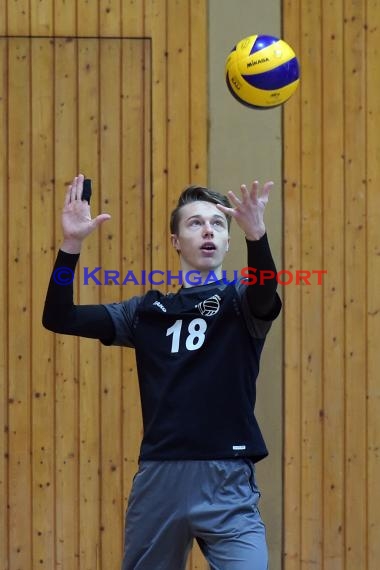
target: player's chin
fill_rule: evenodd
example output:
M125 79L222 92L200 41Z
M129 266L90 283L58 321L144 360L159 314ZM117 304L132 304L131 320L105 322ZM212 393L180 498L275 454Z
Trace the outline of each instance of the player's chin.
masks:
M216 272L221 266L221 261L216 259L202 259L198 264L198 268L199 270L205 272L203 271Z

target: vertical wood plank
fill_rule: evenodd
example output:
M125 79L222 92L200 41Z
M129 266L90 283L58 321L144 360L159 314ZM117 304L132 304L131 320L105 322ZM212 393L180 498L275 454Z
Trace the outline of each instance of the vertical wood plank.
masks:
M129 3L123 2L121 6L121 32L123 37L144 37L144 21L145 1L137 0L129 0ZM161 1L160 10L164 2Z
M189 62L189 28L190 16L188 0L174 0L168 3L167 23L168 43L168 86L167 99L168 109L167 113L168 131L167 149L168 153L168 198L167 205L169 213L175 207L180 193L184 187L190 183L190 154L189 150L190 134L190 85ZM168 268L174 273L178 268L178 257L175 250L171 247L168 258ZM171 288L178 289L178 284L174 281Z
M7 280L8 254L9 245L8 240L8 171L8 84L7 62L8 56L8 40L3 38L0 41L0 238L3 245L0 249L0 265L1 269L0 284L0 296L5 306L9 306ZM8 460L9 456L8 437L9 430L8 421L8 348L6 343L2 341L0 351L0 549L5 570L9 569L8 548ZM3 310L0 317L0 338L7 339L9 311Z
M121 165L124 158L121 154L122 119L121 110L121 40L110 40L102 39L100 49L100 155L102 159L100 166L101 209L111 214L112 218L101 229L101 266L109 270L120 271L121 247L122 234L126 230L121 215ZM121 350L117 348L101 347L101 461L102 483L101 543L102 567L118 567L117 562L121 559L123 514L121 439L123 437L121 419L122 391L122 375L129 373L122 366ZM101 302L113 302L121 299L121 285L104 284L101 289Z
M345 570L351 570L367 566L366 531L366 480L367 476L366 463L366 427L367 423L366 380L367 373L366 356L366 231L366 179L365 76L364 26L365 22L365 3L346 0L344 13L345 83L344 103L345 117L345 264L346 272L345 276L346 378L345 394L346 400L345 434L346 442L346 507L345 511L346 527L345 539L346 551Z
M380 195L378 190L380 182L380 146L378 133L380 128L380 104L378 94L378 59L380 55L380 30L377 24L380 18L380 3L376 0L367 0L367 40L366 47L367 61L366 65L367 105L366 119L367 123L367 148L366 164L368 185L367 204L367 218L368 222L367 245L368 256L367 275L368 298L367 337L368 371L368 415L367 419L368 477L367 499L368 503L367 528L368 552L368 570L376 570L380 559L380 546L378 538L380 534L380 487L378 483L380 478L380 456L379 452L380 432L380 386L379 382L380 356L378 345L378 340L380 336L380 234L379 230L380 208Z
M322 470L322 400L323 396L322 379L322 287L312 283L312 285L301 284L301 308L302 330L301 350L302 382L301 388L302 422L302 486L301 569L322 567ZM306 136L302 136L302 196L301 200L302 216L302 239L301 269L312 271L322 267L322 181L321 110L322 106L321 91L321 21L320 4L310 0L301 3L302 32L301 39L301 58L303 62L302 115L301 129Z
M78 474L79 466L78 427L79 423L78 412L79 397L78 392L78 340L73 337L56 335L56 496L57 564L64 570L77 570L79 557L79 489ZM55 179L55 234L56 248L62 243L61 214L66 186L77 172L78 165L77 90L77 43L71 39L56 39L55 44L55 74L54 79L55 101L55 139L54 143Z
M189 91L190 95L189 124L189 184L198 184L202 186L207 186L208 174L207 148L208 132L207 126L208 108L208 100L206 95L208 91L208 72L207 67L208 63L207 26L207 2L203 0L189 0L189 32L190 36L189 57ZM208 570L209 566L197 543L195 541L189 560L189 567L193 570ZM175 263L178 265L178 258Z
M301 560L301 390L301 288L288 286L284 288L284 355L285 359L284 382L284 523L283 530L284 552L284 570L300 570ZM286 246L284 250L284 268L292 272L301 267L301 144L301 95L303 87L303 78L299 88L283 109L284 157L284 237ZM284 38L293 48L300 59L301 74L303 74L303 61L301 57L300 26L300 1L288 0L284 8Z
M323 21L322 54L323 60L323 204L323 269L328 272L323 278L324 307L323 312L324 354L323 364L324 398L322 415L324 428L323 502L323 560L326 568L333 570L344 570L344 418L345 403L344 372L344 321L343 317L344 280L344 115L342 107L344 79L343 60L343 1L324 0L322 7L324 16Z
M202 14L199 8L199 3L192 3L187 0L176 0L168 3L167 27L168 39L168 91L167 95L168 105L168 213L175 207L180 193L185 186L193 182L192 177L196 176L201 183L205 185L205 179L201 180L197 172L203 164L200 155L195 153L194 149L199 138L205 148L205 142L202 121L206 103L204 98L192 96L192 89L202 91L202 84L197 86L197 82L207 81L197 66L205 65L205 51L200 54L191 38L192 23L202 24ZM189 558L188 568L204 570L208 566L197 545L193 549ZM171 248L168 253L168 267L175 276L178 272L178 257L175 251ZM172 289L178 289L178 283L173 280ZM203 49L206 45L200 41L198 48ZM203 150L201 144L197 151ZM201 173L205 174L204 166Z
M152 43L150 39L145 39L143 47L144 51L143 58L144 63L142 67L143 75L144 108L143 139L142 161L143 177L143 195L144 215L145 219L144 224L144 268L152 270L152 198L153 194L152 183L152 132L153 128L152 121L152 101L153 97L152 80ZM149 288L146 286L143 289L144 292Z
M31 301L30 292L30 210L29 206L30 194L30 122L31 118L30 99L30 47L28 39L14 39L9 42L9 51L8 116L11 127L8 138L9 160L8 166L11 183L9 187L9 206L8 215L12 223L10 227L8 276L9 298L8 310L11 317L7 334L9 350L9 443L10 450L9 467L10 490L9 495L9 523L10 567L21 568L31 566L31 442L30 386L31 379L30 330Z
M90 36L94 37L99 35L99 2L91 2L88 0L76 0L77 10L77 18L78 36L83 37Z
M29 36L30 32L30 19L29 0L7 0L7 31L9 35Z
M49 36L53 35L53 22L54 24L53 15L53 2L50 0L29 0L30 20L31 33L35 36Z
M73 36L77 35L77 12L76 14L77 3L72 1L70 3L66 0L55 0L53 4L54 14L54 35L59 36Z
M121 33L122 20L121 15L121 4L126 4L118 0L99 0L99 16L100 34L102 38L110 36L120 37Z
M150 149L149 132L151 127L150 94L150 41L130 41L123 46L123 127L122 150L123 159L122 174L122 212L123 220L131 220L130 230L122 233L122 262L123 274L132 269L141 286L131 285L123 288L123 296L127 298L136 295L140 295L151 287L148 281L144 287L142 277L144 271L148 276L151 269L151 229L150 225L151 199L151 180L147 170L150 164ZM123 367L127 372L123 377L123 432L126 436L123 440L123 452L124 468L123 484L124 506L130 491L133 477L137 469L137 462L142 435L142 422L139 390L135 357L132 351L123 351ZM131 155L127 150L136 144L140 151L137 155ZM127 80L131 73L137 80L132 84Z
M151 246L150 227L151 196L150 177L147 177L146 169L150 161L148 153L150 145L145 147L151 120L149 104L150 98L150 47L148 41L133 41L123 42L122 85L123 98L122 117L122 155L124 159L122 165L122 220L131 220L130 230L122 232L122 261L123 275L130 269L134 272L140 284L123 287L123 297L128 298L134 295L140 295L151 286L143 287L141 277L143 270L148 275L151 268L150 257ZM123 368L126 372L123 376L123 464L123 495L125 508L133 477L137 469L137 462L142 435L142 423L139 390L135 357L133 351L123 351ZM137 154L131 155L128 151L135 143L140 150ZM137 80L132 83L127 80L131 73Z
M80 569L98 568L100 561L100 539L99 535L100 523L100 395L99 345L96 341L81 338L79 348L79 384L80 388L79 423L79 431L80 449L79 453L80 475L79 480L80 514L79 532L80 540ZM98 174L96 167L99 153L98 143L99 123L99 70L98 66L99 52L99 41L95 39L79 39L77 52L78 62L78 144L79 170L94 181L94 187L97 186ZM82 269L89 266L90 270L98 266L99 256L99 232L95 232L85 240L81 254L79 278L79 293L78 304L98 304L100 299L99 286L94 282L85 283ZM94 207L98 208L98 201L95 201Z
M53 180L54 174L53 148L54 130L53 79L54 53L53 42L47 39L36 39L31 42L31 63L32 78L31 105L32 117L31 140L31 192L30 197L32 252L32 280L31 284L32 304L31 352L32 356L32 384L31 403L33 422L32 440L33 456L32 500L33 508L33 568L54 569L55 559L55 512L54 505L55 483L54 442L55 414L54 363L54 336L41 327L41 315L48 279L54 260L53 240L54 222Z
M164 269L168 267L168 215L166 206L168 198L168 158L167 151L168 137L167 126L168 59L167 44L167 3L160 0L148 0L145 5L145 14L144 29L147 36L152 38L152 117L154 117L154 125L152 125L152 251L152 268L159 269Z
M0 5L0 34L3 36L7 35L8 20L7 15L7 2L2 2Z
M208 101L206 96L208 89L207 84L208 80L207 59L208 50L207 39L207 2L203 0L190 1L190 122L190 181L192 184L207 185L208 168L207 161L207 133Z

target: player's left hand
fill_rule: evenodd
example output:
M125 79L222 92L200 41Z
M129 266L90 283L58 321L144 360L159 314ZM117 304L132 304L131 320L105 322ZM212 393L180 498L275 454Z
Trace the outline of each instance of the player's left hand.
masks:
M234 192L228 191L228 197L231 203L234 207L230 208L217 204L218 209L227 214L231 215L236 221L239 226L244 232L247 239L255 241L260 239L266 232L264 221L264 214L265 208L268 202L269 193L273 185L273 181L268 181L261 188L258 181L254 181L249 192L245 184L241 185L241 198L237 197Z

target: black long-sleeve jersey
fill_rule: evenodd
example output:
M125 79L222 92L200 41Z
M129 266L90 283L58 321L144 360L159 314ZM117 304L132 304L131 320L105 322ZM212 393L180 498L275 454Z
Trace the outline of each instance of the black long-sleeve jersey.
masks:
M265 281L265 285L246 285L242 279L237 284L227 284L222 281L188 288L182 288L176 293L164 294L155 290L119 303L90 306L73 305L73 285L64 286L56 284L52 276L47 294L43 319L44 326L55 332L98 338L104 343L135 348L140 389L144 432L140 453L140 460L209 459L248 457L256 462L265 457L268 452L255 417L256 387L261 352L271 324L281 310L281 302L276 292L276 279ZM255 242L248 242L248 266L276 272L266 236ZM59 252L54 269L61 266L75 268L79 256Z

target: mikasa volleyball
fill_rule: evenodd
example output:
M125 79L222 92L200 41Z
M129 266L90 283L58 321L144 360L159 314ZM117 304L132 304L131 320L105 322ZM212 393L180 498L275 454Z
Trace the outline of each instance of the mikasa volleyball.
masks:
M256 34L247 37L239 41L234 47L227 58L225 66L226 80L230 92L240 103L256 109L269 109L282 104L290 98L297 88L300 77L300 65L295 53L288 43L283 40L273 36Z

